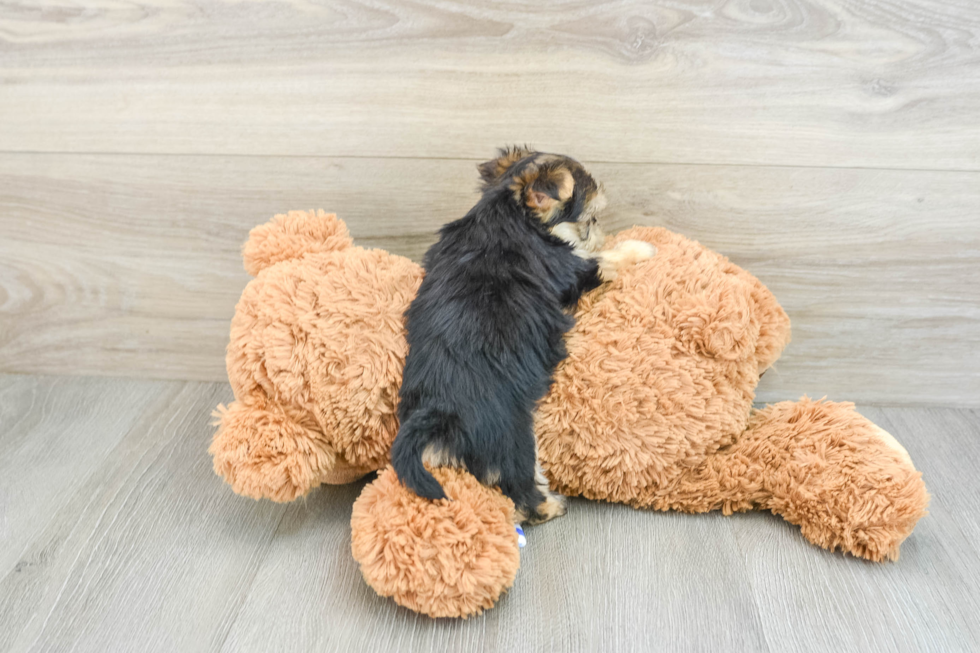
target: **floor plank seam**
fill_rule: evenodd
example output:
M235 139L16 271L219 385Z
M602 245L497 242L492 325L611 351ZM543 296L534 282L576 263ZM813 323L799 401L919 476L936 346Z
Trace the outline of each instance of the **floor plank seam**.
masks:
M111 157L130 156L153 157L246 158L323 159L376 160L429 161L454 161L478 164L485 160L480 157L467 157L412 155L302 154L270 152L257 154L234 152L178 152L112 151L10 150L0 150L0 155L100 156ZM939 173L980 173L980 168L935 168L884 166L863 166L771 163L675 161L657 160L638 161L634 160L611 160L582 157L582 161L589 164L635 166L716 167L796 169L843 170ZM494 152L488 151L488 157Z

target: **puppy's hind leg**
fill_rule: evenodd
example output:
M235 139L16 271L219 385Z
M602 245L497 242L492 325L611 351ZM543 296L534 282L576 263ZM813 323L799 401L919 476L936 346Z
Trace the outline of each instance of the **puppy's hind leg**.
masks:
M515 519L517 523L527 522L531 524L537 524L545 522L565 514L564 496L552 493L539 463L537 446L533 429L533 414L519 415L519 421L513 431L514 435L513 446L505 450L505 464L502 469L500 488L514 503L516 511Z
M550 492L547 481L538 469L532 479L522 482L518 488L508 488L505 492L515 503L515 522L519 524L525 522L533 525L540 524L565 514L566 510L564 496Z
M527 521L532 525L546 522L566 514L566 498L562 495L552 492L539 464L535 464L535 488L542 498L528 517Z

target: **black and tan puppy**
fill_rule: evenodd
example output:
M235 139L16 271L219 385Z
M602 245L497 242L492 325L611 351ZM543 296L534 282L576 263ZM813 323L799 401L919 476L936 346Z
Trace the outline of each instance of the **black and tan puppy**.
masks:
M422 464L463 466L484 484L495 485L516 504L519 521L542 522L564 513L563 498L550 492L537 464L532 411L549 388L555 367L566 355L563 336L573 324L571 313L582 294L614 276L618 267L653 256L653 246L631 240L611 252L596 253L603 240L596 215L605 202L601 188L580 163L566 157L511 147L478 168L483 181L482 197L466 216L441 228L439 241L428 250L424 260L425 278L407 313L408 352L400 394L400 428L391 450L392 464L402 482L420 496L433 500L445 498L442 487Z

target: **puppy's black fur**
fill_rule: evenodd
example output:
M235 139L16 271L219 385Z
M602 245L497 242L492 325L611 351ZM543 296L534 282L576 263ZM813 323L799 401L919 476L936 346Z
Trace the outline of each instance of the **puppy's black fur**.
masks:
M533 410L550 386L555 366L567 355L562 337L574 323L570 313L583 293L600 284L597 261L574 252L573 245L552 234L551 229L561 223L595 219L587 210L599 187L575 160L514 149L501 151L500 157L479 167L485 184L482 197L466 216L441 228L439 240L428 251L424 260L425 278L406 315L409 349L400 394L400 428L391 450L392 465L402 482L420 496L434 500L446 498L442 487L423 465L423 458L463 466L486 485L497 485L514 502L520 517L539 522L556 515L541 514L547 490L536 478L536 448L533 431Z

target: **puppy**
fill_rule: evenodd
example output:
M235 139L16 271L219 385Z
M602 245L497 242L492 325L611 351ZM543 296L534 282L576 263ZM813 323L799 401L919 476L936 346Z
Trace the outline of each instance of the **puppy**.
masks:
M424 258L425 278L406 315L409 348L400 393L399 415L401 426L391 449L392 464L400 480L418 495L433 500L447 498L442 488L424 464L462 466L487 486L496 486L515 503L518 520L540 523L565 513L563 497L552 494L537 462L532 412L551 384L554 368L566 355L563 336L573 324L571 313L583 293L616 276L618 268L652 256L656 250L650 244L630 240L611 252L597 253L604 239L596 219L605 202L601 186L575 159L517 148L501 149L499 157L478 166L483 183L481 200L461 219L445 225Z

